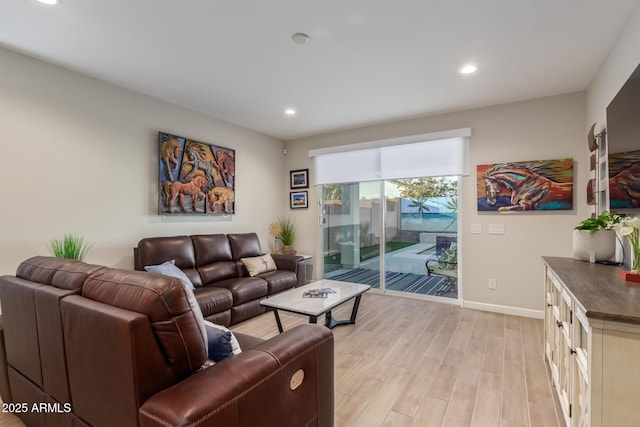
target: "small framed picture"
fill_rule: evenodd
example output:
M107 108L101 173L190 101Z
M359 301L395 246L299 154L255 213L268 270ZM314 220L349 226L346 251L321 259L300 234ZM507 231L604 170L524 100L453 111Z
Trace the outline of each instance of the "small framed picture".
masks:
M309 188L308 179L308 175L309 169L303 169L301 170L294 170L290 171L290 189L304 188Z
M290 192L290 208L293 209L308 208L308 191L302 191L298 192Z

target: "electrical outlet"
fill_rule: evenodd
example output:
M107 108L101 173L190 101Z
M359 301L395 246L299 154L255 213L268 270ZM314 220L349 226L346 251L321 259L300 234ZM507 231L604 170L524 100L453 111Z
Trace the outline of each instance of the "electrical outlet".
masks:
M497 288L497 283L496 279L492 278L490 278L488 282L488 287L489 289L496 290Z

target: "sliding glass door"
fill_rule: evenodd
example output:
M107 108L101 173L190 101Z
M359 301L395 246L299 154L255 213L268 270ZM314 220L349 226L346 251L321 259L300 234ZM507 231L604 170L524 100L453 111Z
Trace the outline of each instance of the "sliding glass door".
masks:
M380 230L382 222L382 208L380 204L380 181L373 182L342 184L332 184L323 186L323 201L322 205L323 215L323 233L324 277L329 278L334 277L343 281L369 284L373 287L379 287L380 281L379 275L380 269L379 255L380 239Z
M385 247L383 263L384 279L384 287L386 291L405 292L413 294L457 298L457 178L431 177L426 178L385 181L386 214L385 219ZM444 264L444 257L448 257Z
M323 230L324 278L367 284L387 292L406 292L415 294L454 298L458 295L457 270L457 178L422 178L417 179L378 181L362 183L332 184L323 186Z

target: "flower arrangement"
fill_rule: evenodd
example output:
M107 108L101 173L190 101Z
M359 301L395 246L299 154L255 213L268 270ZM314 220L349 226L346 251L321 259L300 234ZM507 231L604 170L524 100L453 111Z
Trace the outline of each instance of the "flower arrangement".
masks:
M640 272L640 217L626 217L613 227L621 236L626 236L629 240L631 244L631 259L632 257L631 270L634 272Z
M281 236L282 232L282 227L279 222L275 222L270 224L269 229L269 233L274 237L278 239Z
M276 222L270 224L269 229L269 233L274 237L281 240L283 245L287 247L287 251L291 251L291 246L295 240L294 221L288 218L285 220L281 220L279 217ZM282 250L286 252L284 247Z

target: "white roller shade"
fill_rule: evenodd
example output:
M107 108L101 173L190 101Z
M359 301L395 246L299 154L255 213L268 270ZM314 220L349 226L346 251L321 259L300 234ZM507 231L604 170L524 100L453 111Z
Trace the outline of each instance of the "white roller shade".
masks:
M468 175L468 138L455 138L451 139L385 147L380 149L381 179L398 179L437 176L443 176Z
M314 157L315 184L343 183L373 181L380 179L380 155L378 149L369 149L329 154Z
M393 140L385 141L391 145L373 148L352 150L345 150L345 146L336 148L336 152L329 153L323 152L309 152L314 159L315 185L338 183L363 182L384 179L399 179L438 176L460 176L469 174L469 160L468 156L469 136L451 138L393 145Z

